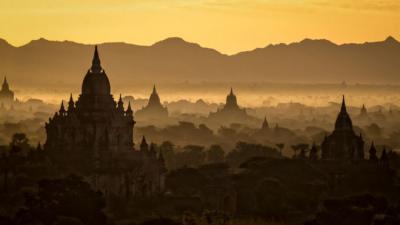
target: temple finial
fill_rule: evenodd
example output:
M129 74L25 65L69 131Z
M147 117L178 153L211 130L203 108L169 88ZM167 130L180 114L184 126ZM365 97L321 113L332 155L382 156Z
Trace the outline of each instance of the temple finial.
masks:
M153 94L156 94L157 93L155 83L153 86Z
M143 151L148 151L148 145L145 137L143 134L142 139L140 146L140 150Z
M101 72L102 68L101 69L101 64L98 51L97 45L96 44L94 54L92 62L92 66L91 68L92 72Z
M346 107L345 101L345 97L343 94L342 99L341 112L347 112Z
M70 112L74 110L75 106L72 94L71 92L70 97L68 104L68 112Z
M62 113L66 112L65 111L65 109L63 101L61 101L61 104L59 112Z
M9 87L8 82L6 76L5 76L3 81L2 88L2 89L6 90L9 90Z
M233 88L231 86L230 93L232 96L233 94Z
M133 114L133 110L132 110L130 101L129 100L128 106L126 112L128 115L132 115Z

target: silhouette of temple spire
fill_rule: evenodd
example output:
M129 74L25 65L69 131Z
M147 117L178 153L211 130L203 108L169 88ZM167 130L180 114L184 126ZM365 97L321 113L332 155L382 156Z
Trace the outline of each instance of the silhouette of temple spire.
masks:
M61 115L62 115L66 112L63 101L61 101L60 111L59 109L60 116Z
M118 103L117 109L122 112L124 111L123 103L122 98L122 94L120 94L119 99L117 105Z
M153 85L153 89L148 102L148 106L154 106L158 107L162 106L160 98L157 92L155 84Z
M128 115L132 116L133 115L133 111L131 107L130 101L129 100L128 106L126 112Z
M342 100L341 109L338 115L335 125L335 130L352 130L353 128L352 122L350 117L348 113L347 112L345 100L345 96L343 94Z
M71 92L70 97L68 104L68 112L69 112L73 111L75 107L73 97Z
M269 129L269 126L266 116L265 117L262 125L262 129Z
M156 94L157 94L156 87L154 83L153 88L153 92L151 93Z
M227 95L226 99L226 103L225 107L232 108L238 108L237 99L233 91L233 88L231 87L229 95Z
M148 151L149 146L148 146L145 136L142 136L142 140L140 146L140 150L143 151Z
M343 94L342 98L341 113L347 113L347 111L345 101L345 97Z
M9 85L6 77L5 75L2 86L2 90L9 90Z
M92 60L92 64L91 71L95 73L100 73L102 71L100 58L99 55L97 45L95 47L94 55Z

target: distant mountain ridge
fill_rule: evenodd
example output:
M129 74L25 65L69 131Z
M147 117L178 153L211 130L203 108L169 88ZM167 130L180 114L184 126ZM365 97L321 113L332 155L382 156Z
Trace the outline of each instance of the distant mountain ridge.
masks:
M113 84L117 83L128 86L134 82L160 83L165 82L200 82L204 81L213 82L298 82L302 83L323 82L339 82L343 81L365 83L400 83L400 44L394 37L389 37L383 41L358 44L336 44L324 39L319 40L305 39L299 42L288 44L277 44L242 52L232 55L226 55L210 48L205 48L195 43L190 43L180 38L172 37L148 46L137 45L118 42L98 44L103 67L109 76ZM12 46L5 39L0 39L0 76L7 75L12 83L18 85L39 85L46 86L69 85L79 85L82 79L90 65L94 46L68 41L51 41L41 38L19 47Z

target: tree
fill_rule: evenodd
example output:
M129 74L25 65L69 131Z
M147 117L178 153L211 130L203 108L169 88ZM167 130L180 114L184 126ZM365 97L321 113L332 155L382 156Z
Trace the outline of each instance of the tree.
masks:
M287 208L286 201L287 195L287 191L285 187L279 179L273 178L268 177L261 180L255 188L256 205L259 212L261 213L275 216L276 215L281 215L287 212Z
M17 147L21 150L25 151L29 150L30 146L29 145L29 140L26 135L25 133L15 133L12 137L12 139L10 145L12 147Z
M318 158L318 149L316 145L315 144L314 142L310 150L309 159L313 161L317 160Z
M61 224L61 221L74 221L74 224L99 225L103 225L107 223L107 219L102 210L105 208L105 201L101 193L91 189L89 184L85 182L79 177L70 175L69 177L61 179L47 179L39 181L38 193L26 196L25 207L17 213L15 220L15 224L41 224L46 225Z
M192 196L198 194L205 185L207 181L206 177L197 170L198 169L185 167L180 169L173 171L167 175L166 180L166 185L167 189L178 195L188 196Z
M219 163L224 161L224 157L225 153L221 146L215 144L210 146L206 153L207 155L207 159L208 163Z
M168 141L165 141L159 146L159 150L162 154L165 160L165 164L168 169L170 169L174 168L175 165L176 167L175 158L175 152L174 145L172 142Z
M306 157L306 150L307 150L309 145L304 143L299 143L301 144L293 145L292 144L292 148L294 152L294 154L293 158L298 158L305 159ZM299 150L300 152L300 153L298 156L297 153Z
M204 163L205 159L205 155L204 148L203 146L195 145L187 145L184 147L184 151L177 154L178 158L178 160L184 162L184 165L192 167L196 167Z
M285 144L283 143L279 143L275 145L278 147L280 155L282 156L283 154L282 153L285 146Z

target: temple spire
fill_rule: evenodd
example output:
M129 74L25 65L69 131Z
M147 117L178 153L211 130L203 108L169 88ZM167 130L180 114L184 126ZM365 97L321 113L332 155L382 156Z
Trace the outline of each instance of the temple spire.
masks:
M148 146L145 136L143 136L142 139L140 146L140 150L143 151L148 151Z
M342 98L341 113L346 113L347 112L346 107L345 101L345 97L344 94Z
M4 90L9 90L9 86L6 76L5 76L3 81L2 88Z
M133 116L133 111L131 107L130 101L129 100L128 106L126 112L127 115L132 116Z
M230 91L230 95L233 95L233 88L231 87Z
M60 116L61 115L62 115L66 112L63 101L61 101L60 111L59 109Z
M69 112L73 111L75 107L74 106L74 102L73 97L71 92L70 98L68 104L68 112Z
M157 94L156 87L154 83L153 88L153 92L151 93L156 94Z
M92 72L96 73L100 73L102 71L100 59L99 57L97 45L96 44L94 54L92 62L92 66L91 68Z
M124 110L122 97L121 93L118 101L118 107L117 107L119 111L123 112Z
M266 116L265 116L262 126L263 129L269 129L269 126Z

